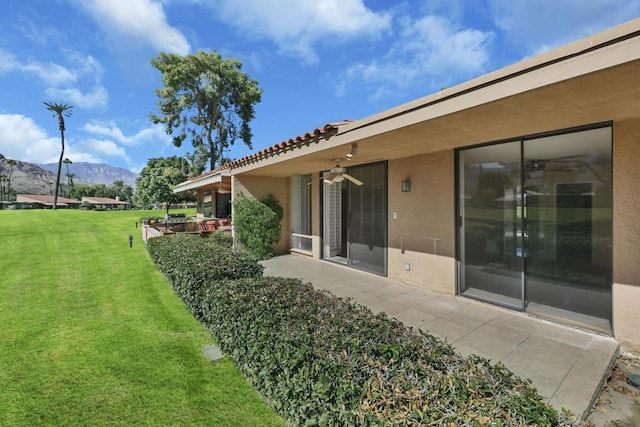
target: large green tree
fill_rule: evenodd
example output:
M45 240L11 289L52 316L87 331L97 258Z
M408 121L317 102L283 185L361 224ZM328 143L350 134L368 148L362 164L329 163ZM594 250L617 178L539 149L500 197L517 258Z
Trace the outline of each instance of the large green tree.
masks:
M193 195L182 193L174 194L172 190L178 184L187 180L188 176L183 168L183 163L184 159L176 156L165 158L152 158L148 160L147 164L141 171L136 181L136 188L134 199L137 204L145 206L154 203L169 204L195 200Z
M250 79L242 69L242 63L234 58L224 58L213 50L209 52L200 51L196 53L183 56L175 54L161 53L151 61L152 65L162 73L163 88L157 89L159 113L150 115L151 121L156 124L160 123L164 125L167 133L173 136L173 143L179 148L188 136L194 148L209 159L210 169L215 169L225 152L239 138L251 149L252 132L248 124L255 116L254 105L260 102L262 91L256 80Z
M58 164L56 183L53 205L54 211L57 207L58 192L60 185L60 178L64 153L65 147L65 124L64 117L70 117L71 115L72 106L65 104L52 103L48 102L44 102L48 110L55 112L54 117L58 117L59 128L61 136L61 151Z
M125 185L122 180L115 180L112 185L108 186L104 184L97 184L82 186L74 186L71 190L71 197L78 199L82 199L84 197L106 197L114 199L118 198L123 201L133 202L133 188L129 185Z

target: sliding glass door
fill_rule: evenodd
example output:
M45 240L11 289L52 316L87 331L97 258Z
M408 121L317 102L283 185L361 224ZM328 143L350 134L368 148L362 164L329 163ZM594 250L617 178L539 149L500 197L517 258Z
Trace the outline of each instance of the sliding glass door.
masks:
M483 147L460 151L460 177L459 185L460 201L460 213L459 246L461 262L460 279L460 291L466 295L494 302L512 308L523 309L523 251L521 177L520 165L521 149L520 141L503 144Z
M558 318L581 325L585 324L599 330L610 331L612 312L611 302L612 282L612 182L611 127L548 137L524 142L523 158L525 187L529 193L526 198L525 211L527 234L526 285L526 305L529 312L552 318Z
M387 162L376 163L348 168L347 173L361 182L363 185L357 185L347 179L335 180L331 184L323 182L323 258L350 265L356 268L383 275L386 274L387 244Z
M386 168L386 163L376 163L376 164L350 168L349 173L364 184L360 186L349 183L349 213L348 230L349 260L350 264L362 269L383 275L386 274L386 241L387 235L386 228L387 220L386 183L387 179Z
M611 332L612 246L612 192L611 127L601 128L461 150L458 154L459 187L459 291L465 295L519 309L538 315L606 332Z

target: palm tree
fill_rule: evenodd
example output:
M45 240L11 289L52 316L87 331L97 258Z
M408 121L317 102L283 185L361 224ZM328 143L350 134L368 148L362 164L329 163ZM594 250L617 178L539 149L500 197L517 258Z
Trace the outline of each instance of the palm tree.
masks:
M70 177L69 168L69 164L73 163L72 162L69 158L65 158L63 162L66 166L67 174L66 172L67 180L68 192L67 196L70 196L71 188Z
M12 159L7 160L7 162L9 166L9 172L7 178L7 187L6 192L7 198L10 202L11 198L11 181L13 168L17 165L16 161Z
M61 144L62 148L58 164L56 183L54 199L53 206L54 211L57 206L58 191L60 182L60 177L64 153L65 143L64 135L65 127L64 117L70 117L71 115L72 106L65 104L61 104L46 102L44 102L48 110L53 111L55 117L57 116L59 124L59 128L61 135Z
M75 176L76 175L72 173L68 173L67 176L69 188L69 197L71 197L71 194L74 188L74 184L73 179Z
M2 174L0 174L0 208L3 208L3 205L5 193L5 187L6 175Z
M4 174L0 174L0 208L3 208L2 203L4 200L4 186L5 176ZM0 161L5 160L5 156L4 155L0 153Z

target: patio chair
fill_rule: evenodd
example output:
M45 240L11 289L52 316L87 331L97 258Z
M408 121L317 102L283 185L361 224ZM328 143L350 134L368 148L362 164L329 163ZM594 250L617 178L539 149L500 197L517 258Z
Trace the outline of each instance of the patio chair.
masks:
M206 236L217 230L217 226L215 222L216 221L201 221L199 224L199 234L202 236Z

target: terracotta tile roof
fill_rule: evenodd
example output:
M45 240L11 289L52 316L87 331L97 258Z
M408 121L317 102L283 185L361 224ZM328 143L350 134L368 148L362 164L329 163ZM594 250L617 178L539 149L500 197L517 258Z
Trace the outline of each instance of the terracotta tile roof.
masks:
M39 203L47 205L52 205L54 200L54 195L44 195L22 194L17 194L18 202ZM66 198L59 195L57 199L57 204L79 204L82 202L79 200Z
M304 145L309 145L314 138L331 136L336 133L339 127L352 122L352 120L345 119L344 121L328 123L321 128L317 128L312 131L281 142L251 155L246 156L231 163L229 167L238 167L257 162L266 158L281 154Z
M188 181L196 181L211 175L214 175L228 169L244 166L248 164L257 162L266 158L281 154L290 151L303 145L309 145L314 138L326 137L331 136L336 133L339 127L351 123L353 120L346 119L338 122L332 122L325 124L322 128L317 128L312 131L281 142L258 152L233 161L201 175L189 179Z
M92 197L86 196L82 198L82 201L87 203L94 204L116 204L123 205L130 204L127 202L118 200L110 198L104 197Z

